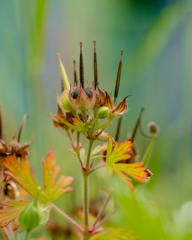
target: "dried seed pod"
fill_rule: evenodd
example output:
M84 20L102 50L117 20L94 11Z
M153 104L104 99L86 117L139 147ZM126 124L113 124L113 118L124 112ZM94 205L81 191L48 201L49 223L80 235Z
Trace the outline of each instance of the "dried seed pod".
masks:
M159 132L159 127L156 123L151 121L151 122L148 123L147 128L148 129L150 133L155 134L157 135Z

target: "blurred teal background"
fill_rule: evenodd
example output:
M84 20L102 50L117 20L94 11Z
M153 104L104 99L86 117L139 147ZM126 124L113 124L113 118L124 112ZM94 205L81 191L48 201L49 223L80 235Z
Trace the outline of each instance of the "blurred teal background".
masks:
M192 219L182 220L184 227L181 235L171 233L178 230L173 213L175 209L179 211L181 205L192 199L192 152L191 148L192 138L191 120L192 116L191 98L192 86L192 5L191 0L123 0L89 1L83 0L63 1L59 0L53 1L43 0L1 1L0 10L0 97L3 119L3 131L8 142L13 134L18 132L22 116L27 113L31 116L27 121L20 141L32 140L29 159L38 181L42 182L42 165L41 160L50 149L54 149L58 164L62 166L62 174L75 176L74 192L68 194L59 201L58 205L64 209L70 209L74 204L81 208L82 193L79 184L81 179L78 162L68 150L70 143L66 136L65 132L54 128L51 118L46 115L50 113L56 114L57 109L55 91L61 92L61 77L57 55L60 54L69 78L73 82L73 60L79 60L79 41L83 42L85 80L93 81L93 38L97 41L98 76L101 89L105 89L110 93L114 91L117 72L121 49L124 49L123 62L119 95L118 100L129 94L133 95L128 100L129 111L123 118L120 140L125 141L128 131L132 131L141 107L145 107L143 122L144 128L150 120L157 122L160 128L160 134L156 143L149 167L154 175L146 185L139 187L137 200L144 198L147 204L142 203L138 206L132 198L130 192L124 184L106 174L107 183L114 187L117 199L127 215L120 214L111 221L118 225L127 224L137 232L141 239L192 239L191 230L185 227ZM102 181L98 172L90 179L93 186L90 190L91 198L96 199ZM141 157L150 142L138 133L135 144ZM117 122L115 121L108 131L114 136ZM151 210L150 201L154 202L155 208Z

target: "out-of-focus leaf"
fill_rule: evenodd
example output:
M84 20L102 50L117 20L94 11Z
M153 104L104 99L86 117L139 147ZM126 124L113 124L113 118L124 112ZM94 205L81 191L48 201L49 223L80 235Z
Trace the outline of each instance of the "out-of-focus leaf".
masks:
M26 233L24 232L20 233L18 233L16 237L16 239L17 240L24 240L25 238ZM14 237L10 235L9 238L9 240L10 240L14 239L15 240L15 239ZM35 238L29 238L31 239L27 239L30 240L35 240Z
M143 162L135 163L128 163L124 164L118 163L119 161L129 159L130 157L127 153L131 150L132 142L132 141L127 140L124 142L120 143L120 146L116 141L113 149L113 142L111 137L109 135L109 141L108 145L106 161L108 169L111 174L115 172L119 178L120 179L125 182L125 183L129 188L133 190L134 188L130 181L132 180L125 175L126 174L127 174L133 177L139 181L143 183L144 183L143 179L148 179L151 173L146 168L142 168L140 167L144 164Z
M107 145L99 145L95 147L91 153L91 155L92 157L102 152L107 150Z
M9 240L15 240L15 238L11 235L9 235Z
M183 203L179 210L174 210L173 213L173 221L169 223L167 222L165 222L164 227L167 233L171 233L172 236L176 239L185 239L185 237L189 235L191 236L192 234L192 201L188 201L188 202ZM189 239L191 239L190 237Z
M107 228L105 232L99 233L95 235L90 239L92 240L135 240L137 239L134 232L127 227L123 228Z

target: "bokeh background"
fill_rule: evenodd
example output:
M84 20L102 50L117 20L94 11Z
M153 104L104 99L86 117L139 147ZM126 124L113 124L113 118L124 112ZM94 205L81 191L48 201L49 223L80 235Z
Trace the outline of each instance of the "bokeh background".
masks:
M57 55L60 54L69 78L73 82L73 60L79 61L79 41L83 42L85 78L91 82L93 78L93 38L97 41L98 76L100 87L111 93L114 89L121 49L124 49L123 62L119 95L118 100L129 94L133 95L128 100L129 111L123 118L123 123L121 129L120 141L124 141L127 137L127 132L133 129L141 108L145 107L143 119L143 128L150 121L156 121L160 128L160 133L155 145L149 168L155 174L146 185L138 186L138 195L134 198L126 186L114 177L110 177L106 172L101 176L98 171L91 179L90 196L92 201L99 197L99 205L104 195L100 190L102 186L113 187L115 201L119 203L119 209L111 220L110 225L121 226L129 225L131 230L135 231L138 238L147 240L158 239L192 239L192 173L192 129L191 125L192 111L191 103L192 77L192 0L99 0L95 1L77 0L70 1L54 0L23 0L17 1L0 1L0 97L3 121L3 130L6 140L10 141L13 134L17 135L22 117L26 112L30 116L26 123L22 136L21 141L32 140L29 159L38 182L42 182L42 160L50 149L54 149L58 165L62 166L61 173L75 177L73 192L68 194L58 201L57 205L70 214L74 213L75 209L81 208L82 195L81 176L78 161L68 150L70 143L64 131L55 129L48 113L56 114L57 110L55 91L61 94L61 75ZM142 157L150 141L138 133L136 139L135 145ZM34 232L34 236L45 235L50 236L43 227ZM58 219L57 215L53 214L53 219L57 220L67 228L69 224L64 220ZM108 130L114 137L117 121ZM71 239L63 234L61 237L56 235L51 239ZM107 211L114 207L112 199Z

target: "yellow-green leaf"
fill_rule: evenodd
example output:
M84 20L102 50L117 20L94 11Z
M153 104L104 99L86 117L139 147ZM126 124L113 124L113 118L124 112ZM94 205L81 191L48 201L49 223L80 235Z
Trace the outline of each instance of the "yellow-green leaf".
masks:
M134 178L143 183L144 183L143 179L149 179L147 178L153 174L148 170L148 169L140 167L144 164L143 162L135 163L118 163L119 161L129 159L130 157L127 153L131 150L132 142L133 141L126 140L126 141L119 144L116 141L113 148L113 142L111 137L109 135L109 141L108 145L106 161L108 169L111 175L114 171L120 180L124 181L127 186L133 191L134 187L130 181L132 180L126 175L128 175Z

